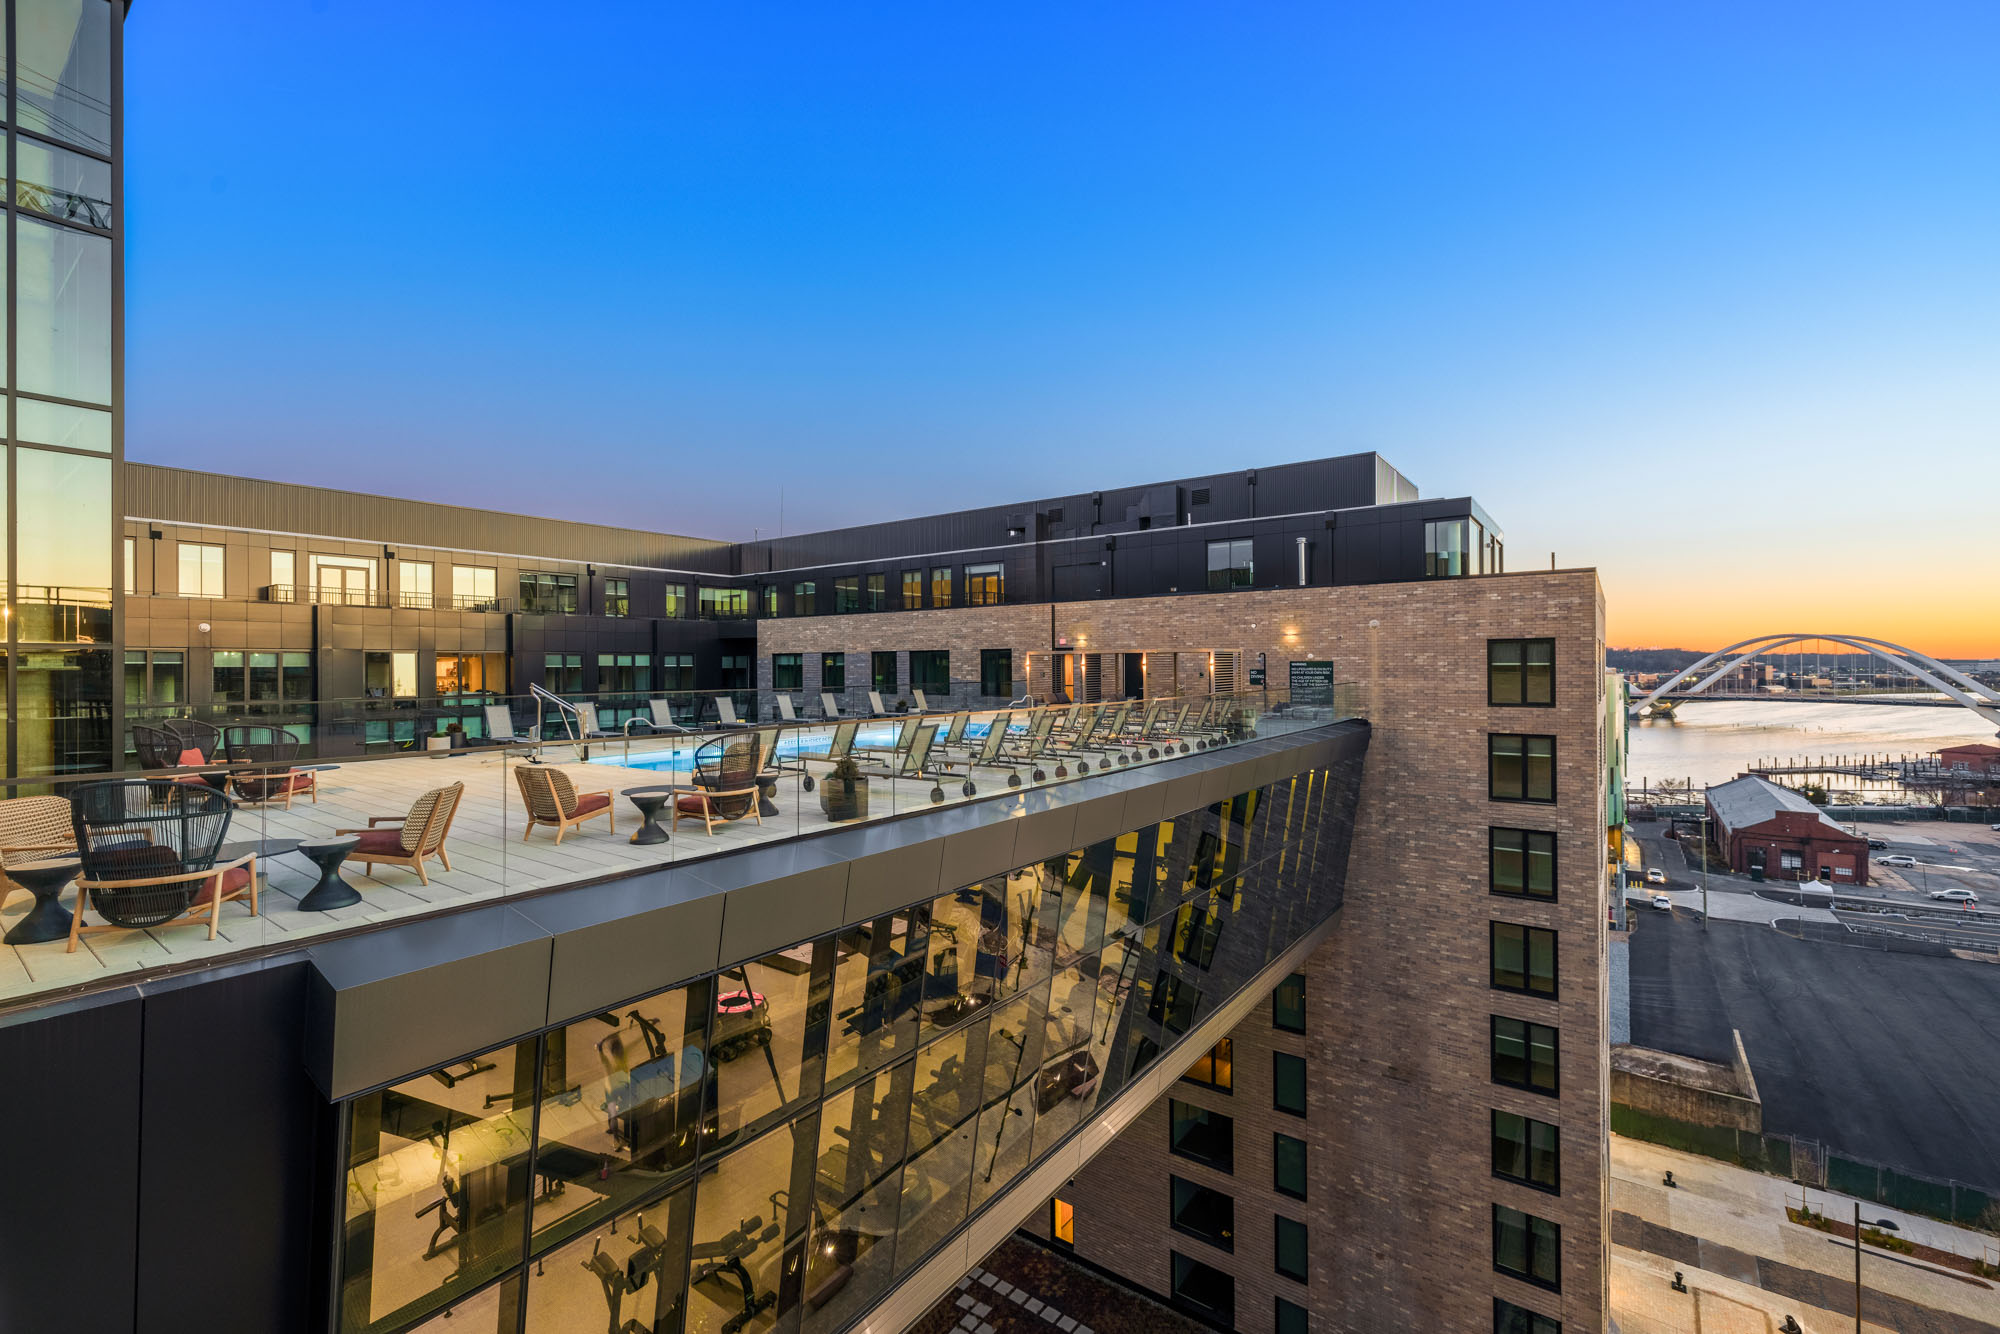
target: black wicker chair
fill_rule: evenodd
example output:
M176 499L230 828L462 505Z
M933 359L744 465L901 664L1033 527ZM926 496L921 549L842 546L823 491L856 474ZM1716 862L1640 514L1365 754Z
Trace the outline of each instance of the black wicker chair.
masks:
M160 727L181 739L180 751L197 750L205 757L205 762L212 762L220 755L222 747L221 730L213 724L193 718L163 720Z
M158 770L179 767L182 756L189 747L185 746L182 738L177 732L164 728L134 723L131 728L136 753L142 770ZM204 753L201 762L206 763L207 757Z
M692 787L674 786L672 828L684 818L702 818L706 830L712 833L716 821L732 821L754 813L760 825L763 819L759 810L757 775L764 761L759 740L755 736L716 738L697 748L692 761Z
M282 800L288 810L295 795L309 795L317 803L316 772L298 772L293 769L302 747L299 739L282 729L266 725L233 725L222 731L226 757L231 764L253 764L261 767L232 773L231 788L239 801L253 803Z
M255 854L226 862L217 860L230 823L232 804L227 796L204 785L157 779L130 779L80 785L71 795L72 823L81 870L78 901L67 948L73 953L82 934L152 928L183 919L207 918L210 940L217 936L221 903L247 895L252 916L259 912ZM85 900L104 923L93 925L85 921Z

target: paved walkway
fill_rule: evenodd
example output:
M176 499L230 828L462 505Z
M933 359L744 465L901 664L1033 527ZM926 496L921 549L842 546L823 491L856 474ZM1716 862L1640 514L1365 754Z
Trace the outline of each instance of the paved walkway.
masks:
M949 1295L910 1328L907 1334L1207 1334L1204 1326L1150 1298L1112 1282L1042 1246L1012 1236L980 1266L973 1268Z
M1802 1189L1784 1180L1622 1137L1612 1136L1612 1308L1621 1334L1771 1334L1789 1314L1809 1334L1853 1331L1854 1251L1842 1240L1790 1222L1783 1208L1800 1203ZM1874 1334L2000 1334L2000 1283L1944 1270L1868 1246L1863 1253L1863 1329ZM1957 1254L2000 1261L2000 1238L1863 1202L1863 1219L1889 1218L1908 1239ZM1833 1218L1852 1217L1852 1198L1819 1190L1804 1191L1812 1206ZM1679 1188L1667 1189L1661 1179L1671 1169ZM1676 1271L1682 1275L1686 1293L1671 1287Z

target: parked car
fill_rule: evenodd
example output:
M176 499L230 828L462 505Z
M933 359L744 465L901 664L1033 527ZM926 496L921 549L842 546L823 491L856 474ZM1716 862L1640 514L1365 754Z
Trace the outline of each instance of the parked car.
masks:
M1929 892L1928 897L1933 900L1960 903L1964 903L1976 905L1979 900L1974 892L1959 888L1952 888Z
M1904 854L1894 854L1876 858L1878 864L1892 867L1909 868L1917 866L1917 860L1912 856Z
M1666 878L1662 870L1658 868L1648 868L1645 873L1645 881L1649 884L1666 884Z
M1870 836L1867 840L1868 847L1872 850L1886 850L1889 846L1888 841L1884 839Z
M1651 895L1651 906L1656 910L1671 911L1673 904L1669 896L1662 894Z

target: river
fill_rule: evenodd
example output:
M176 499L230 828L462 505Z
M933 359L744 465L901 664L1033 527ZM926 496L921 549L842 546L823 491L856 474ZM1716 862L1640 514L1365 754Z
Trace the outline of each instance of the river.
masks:
M1673 718L1635 720L1630 727L1629 779L1633 788L1662 779L1691 780L1698 786L1727 781L1756 761L1864 755L1921 758L1944 746L1971 741L1995 742L1994 728L1963 708L1825 703L1819 704L1747 700L1685 703ZM1836 776L1826 780L1830 790L1858 792L1874 800L1891 800L1902 794L1899 786Z

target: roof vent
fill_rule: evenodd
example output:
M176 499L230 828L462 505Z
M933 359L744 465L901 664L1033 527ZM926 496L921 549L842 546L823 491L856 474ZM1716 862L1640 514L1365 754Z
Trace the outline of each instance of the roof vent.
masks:
M1191 505L1207 505L1210 501L1210 488L1203 487L1192 489L1190 500Z

